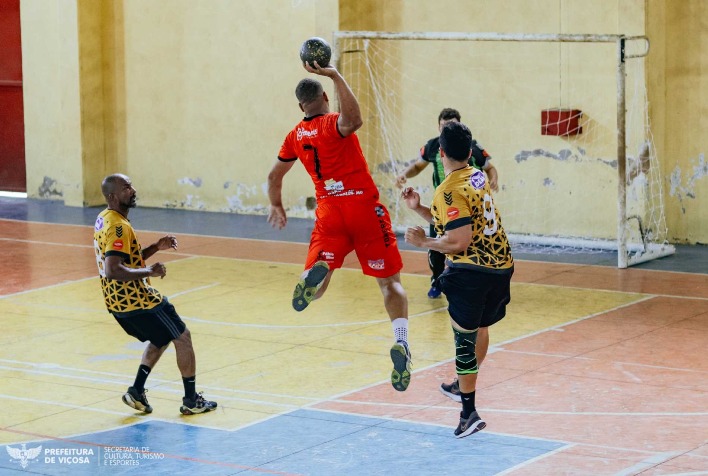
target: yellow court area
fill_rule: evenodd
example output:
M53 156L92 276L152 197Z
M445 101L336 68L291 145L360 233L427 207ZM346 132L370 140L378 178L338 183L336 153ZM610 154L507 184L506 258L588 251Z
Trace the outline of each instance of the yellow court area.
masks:
M220 404L216 415L191 420L178 414L183 388L171 346L148 378L148 398L155 409L150 418L224 429L239 428L295 409L337 399L356 390L380 384L386 386L394 401L398 393L389 384L392 331L376 281L351 268L336 271L326 295L299 314L291 308L290 294L302 270L301 265L193 256L170 261L168 276L164 280L153 279L153 285L167 295L191 330L197 356L197 389ZM44 435L76 435L135 423L146 417L132 413L119 398L132 381L145 345L126 335L104 308L98 278L88 278L0 297L3 332L0 336L1 426L9 431L0 432L0 445L31 440ZM513 282L508 317L491 329L491 344L496 345L641 300L646 295ZM409 296L410 338L414 369L412 383L406 394L437 391L416 381L416 373L453 360L454 348L444 299L431 300L424 297L430 281L425 275L404 274L402 279Z

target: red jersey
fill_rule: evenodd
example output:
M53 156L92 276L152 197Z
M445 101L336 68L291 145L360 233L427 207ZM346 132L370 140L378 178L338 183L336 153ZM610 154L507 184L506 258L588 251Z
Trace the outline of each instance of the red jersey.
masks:
M348 197L378 199L378 190L372 178L358 139L355 132L344 138L340 133L336 124L340 113L329 113L303 119L286 137L278 155L279 160L287 162L299 159L313 180L317 200L339 199Z

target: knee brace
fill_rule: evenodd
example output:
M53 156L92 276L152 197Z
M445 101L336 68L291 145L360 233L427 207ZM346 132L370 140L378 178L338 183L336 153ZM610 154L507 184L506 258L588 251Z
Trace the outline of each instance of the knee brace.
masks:
M478 371L478 367L476 355L476 343L478 330L463 332L453 328L456 350L456 370L459 375L472 374L476 374Z

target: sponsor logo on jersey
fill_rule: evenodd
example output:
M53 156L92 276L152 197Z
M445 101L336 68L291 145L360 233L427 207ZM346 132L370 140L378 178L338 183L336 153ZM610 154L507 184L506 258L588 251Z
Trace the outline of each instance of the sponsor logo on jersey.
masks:
M98 231L102 229L104 225L104 221L103 217L99 216L96 221L95 224L95 230Z
M384 259L379 259L377 260L368 260L368 265L371 269L378 270L384 270L385 268L385 263Z
M342 181L335 181L334 179L330 179L325 181L325 190L329 191L330 192L340 192L344 190L344 186Z
M454 207L450 207L447 211L447 215L449 219L454 219L458 217L459 215L459 209Z
M123 229L122 225L118 225L116 228L116 236L120 238L123 234Z
M485 183L485 177L484 172L480 171L481 170L477 170L471 175L470 179L470 183L472 187L478 190L483 188Z
M297 135L297 139L298 141L302 140L303 137L311 138L313 137L317 137L318 133L318 129L308 130L305 129L301 127L298 127L296 135Z
M120 250L122 249L124 245L123 240L118 239L113 242L112 247L115 249Z
M376 206L375 207L375 212L378 217L381 217L385 216L385 212L383 207L379 205L378 205Z
M447 205L451 205L453 200L452 196L452 192L444 192L444 200Z

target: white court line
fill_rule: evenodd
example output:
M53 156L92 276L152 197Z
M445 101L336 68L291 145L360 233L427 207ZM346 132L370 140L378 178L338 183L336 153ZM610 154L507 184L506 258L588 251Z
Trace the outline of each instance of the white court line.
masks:
M556 454L563 452L578 445L572 443L568 443L564 446L556 449L550 452L548 452L522 462L503 471L495 474L495 476L504 476L524 467L529 466L534 463L545 459L551 457ZM560 443L565 443L561 441L557 441ZM551 441L556 441L554 440L548 440Z
M391 322L389 318L376 320L352 322L323 324L315 325L272 325L258 324L240 323L220 321L214 321L191 317L180 316L184 320L221 326L258 328L271 329L284 329L291 328L295 329L318 328L325 328L351 326L369 325L374 324L386 323ZM410 319L446 310L446 307L441 307L414 314L408 316Z
M168 295L168 299L172 299L176 297L195 292L214 287L221 285L221 283L219 282L215 282L210 284L190 289L184 291L178 292L169 296Z
M674 416L677 417L688 416L692 417L699 416L708 416L708 412L611 412L592 412L570 411L553 411L531 410L499 409L479 406L480 410L484 412L512 414L537 415L551 415L574 416L609 416L638 417ZM360 401L340 399L337 399L333 402L364 406L377 406L399 408L422 409L435 409L459 411L460 406L436 405L427 404L423 405L411 404L404 404L385 402Z
M218 326L238 327L269 329L286 329L325 328L369 325L391 322L389 318L377 320L311 325L276 325L232 322L224 321L216 321L181 315L182 320L200 323ZM37 303L14 303L19 306L68 310L80 312L103 312L105 309L100 309L84 307L68 307ZM176 297L214 287L222 284L218 282L207 285L182 291L171 295L165 295L171 300ZM439 307L414 314L408 316L410 319L423 316L430 314L447 310L447 307ZM0 296L0 299L27 293L34 291L23 291L12 295ZM82 281L95 278L85 278L80 281ZM54 287L60 284L48 286Z
M658 453L643 460L628 468L616 473L615 476L627 476L639 474L644 471L654 467L681 454L681 452L665 452L661 453Z
M180 232L175 235L198 237L212 238L228 240L271 243L280 244L292 244L300 246L307 247L308 243L295 241L264 239L257 238L235 237L184 232ZM44 221L27 220L4 218L0 218L0 221L6 221L20 223L30 223L42 225L62 226L94 229L93 225L72 224L62 223L52 223ZM570 266L586 268L595 268L606 269L612 267L601 265L565 263L555 263L546 261L530 260L518 260L526 262L545 264L565 264ZM653 273L661 273L684 274L694 275L698 273L693 273L681 271L670 271L646 269L641 269L642 272ZM144 229L140 229L138 233L143 233L164 234L169 232ZM400 250L401 252L412 253L428 253L424 250ZM419 274L411 273L401 273L419 276ZM265 262L261 260L246 260L250 261ZM291 265L294 263L282 263ZM13 240L9 238L2 239ZM200 257L205 255L196 255ZM236 258L227 258L231 260ZM588 288L579 288L583 290Z
M708 371L696 369L680 368L653 365L634 362L613 361L613 365L622 365L640 367L662 370L690 372L695 373L708 373ZM496 352L500 351L524 355L528 355L543 356L582 360L593 361L602 361L602 359L598 359L582 356L572 356L560 354L547 354L535 352L531 352L511 350L501 348L497 348Z
M4 394L0 394L0 399L14 400L19 401L52 406L57 406L64 407L76 410L84 410L121 416L125 416L125 412L120 412L95 408L91 406L86 406L76 405L55 401L49 401L36 399L25 397L18 397Z
M60 378L66 378L77 379L97 383L123 385L126 380L131 380L135 376L122 374L67 367L54 364L49 364L15 361L0 358L0 362L13 363L39 368L55 369L48 371L13 367L0 365L0 369L31 374L48 375ZM220 387L199 385L200 389L231 392L231 393L278 398L310 401L315 400L313 397L297 396L289 394L282 394L250 391ZM291 404L224 396L223 398L253 403L258 403L266 405L285 406L296 408L300 408L300 406ZM182 390L167 389L163 385L171 386L179 384L172 380L168 380L156 378L150 378L151 382L162 385L159 387L153 387L171 393L177 393L181 394ZM102 376L119 378L121 380L115 380L90 376L86 376L76 375L70 372L74 372L103 375ZM56 371L56 369L64 370L69 372Z

